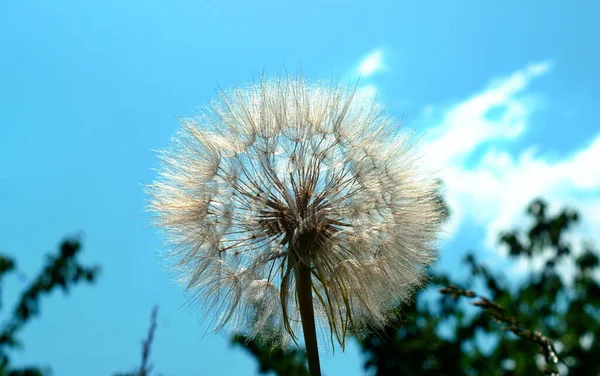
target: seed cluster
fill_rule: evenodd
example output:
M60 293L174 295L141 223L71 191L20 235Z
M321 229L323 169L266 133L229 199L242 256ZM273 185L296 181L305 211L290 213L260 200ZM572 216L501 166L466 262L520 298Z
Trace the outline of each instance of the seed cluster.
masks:
M416 151L409 135L400 131L398 122L373 101L355 94L354 87L308 82L300 77L265 80L247 87L224 92L195 118L182 120L182 128L162 155L160 177L148 188L152 196L150 208L155 212L158 226L166 230L176 271L213 320L217 330L226 326L252 335L272 333L284 343L296 337L300 321L294 287L295 267L300 264L310 268L315 312L320 322L343 346L347 331L359 333L367 327L384 325L389 319L391 310L408 298L423 279L423 269L435 259L434 247L440 224L441 211L436 196L436 181L420 170Z

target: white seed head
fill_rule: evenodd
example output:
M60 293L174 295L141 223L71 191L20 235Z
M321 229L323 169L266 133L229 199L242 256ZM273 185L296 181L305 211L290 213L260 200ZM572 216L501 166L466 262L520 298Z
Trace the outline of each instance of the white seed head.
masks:
M159 178L148 188L151 194L150 209L156 213L157 225L166 230L172 249L170 255L179 274L219 329L243 330L251 336L273 332L284 341L296 338L300 319L295 293L295 264L300 263L311 268L314 308L321 325L343 345L348 330L360 335L365 328L386 325L393 309L407 299L424 278L424 270L435 258L434 248L441 221L441 211L436 195L436 181L421 171L411 138L399 131L400 124L373 101L353 95L355 88L336 84L311 83L299 77L260 81L246 88L224 91L195 118L181 120L182 127L167 150L161 154L162 164Z

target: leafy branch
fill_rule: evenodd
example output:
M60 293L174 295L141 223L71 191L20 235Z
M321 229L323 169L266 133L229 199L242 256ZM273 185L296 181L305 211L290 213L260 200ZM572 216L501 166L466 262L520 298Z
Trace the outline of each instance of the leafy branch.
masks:
M460 288L454 285L449 286L439 289L439 293L447 295L457 300L460 297L475 298L479 299L470 304L476 306L484 310L496 321L505 325L503 329L511 332L519 337L535 343L539 346L540 352L543 356L548 367L544 372L548 375L553 376L560 376L557 366L559 359L552 340L537 331L533 331L523 327L516 317L507 315L506 310L502 305L485 297L479 296L473 291Z
M56 255L48 255L45 266L38 275L23 292L13 311L12 317L0 327L0 375L16 376L21 375L41 375L47 373L37 367L18 369L13 369L9 367L10 360L7 351L11 349L23 347L16 337L18 333L31 319L40 315L40 302L42 297L50 294L59 286L66 294L73 285L83 281L93 284L101 269L97 266L86 267L80 264L77 257L82 248L79 239L71 238L62 242ZM16 269L16 263L12 258L0 254L0 278Z

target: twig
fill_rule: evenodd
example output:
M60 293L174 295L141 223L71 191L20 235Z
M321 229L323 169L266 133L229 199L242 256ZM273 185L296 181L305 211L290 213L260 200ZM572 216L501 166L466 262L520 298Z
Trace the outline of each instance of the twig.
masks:
M438 290L442 294L448 295L456 299L461 296L469 298L476 298L480 299L470 304L482 308L487 312L497 321L507 325L502 329L510 331L519 337L535 343L539 345L541 354L543 355L547 365L550 369L545 370L546 374L552 376L560 376L557 366L559 360L553 343L550 339L539 332L523 328L516 317L505 314L506 310L503 306L493 301L481 296L470 290L465 290L454 285L450 285Z
M154 306L152 311L151 318L151 324L149 328L147 338L142 341L142 359L139 374L139 376L149 376L152 366L148 364L151 346L154 336L157 324L156 322L157 320L158 306Z

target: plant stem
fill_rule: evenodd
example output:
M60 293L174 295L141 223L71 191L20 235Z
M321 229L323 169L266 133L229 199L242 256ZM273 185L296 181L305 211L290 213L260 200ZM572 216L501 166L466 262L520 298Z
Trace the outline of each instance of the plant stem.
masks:
M295 266L296 268L296 290L301 318L309 369L310 376L321 376L320 364L318 351L313 304L312 297L312 285L310 268L298 261Z

